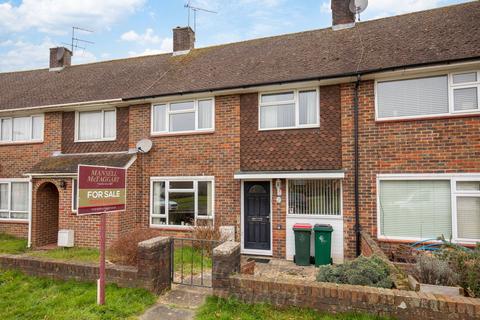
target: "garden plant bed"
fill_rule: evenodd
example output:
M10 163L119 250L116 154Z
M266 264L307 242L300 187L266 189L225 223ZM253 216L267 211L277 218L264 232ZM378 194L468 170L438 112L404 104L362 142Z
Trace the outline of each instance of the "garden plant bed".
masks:
M464 289L460 287L456 286L450 286L434 285L421 283L416 280L412 275L408 275L408 279L412 290L424 293L439 294L451 296L464 296Z

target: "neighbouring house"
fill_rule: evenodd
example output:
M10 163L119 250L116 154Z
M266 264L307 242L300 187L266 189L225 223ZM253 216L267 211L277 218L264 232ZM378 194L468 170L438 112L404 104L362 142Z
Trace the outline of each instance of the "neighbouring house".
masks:
M358 23L348 9L348 1L332 0L333 26L328 28L203 48L194 48L195 34L189 27L173 29L174 53L164 54L71 66L72 52L64 48L51 48L49 69L0 73L0 231L28 238L31 246L38 247L57 242L58 229L74 230L76 246L97 246L99 216L76 216L76 177L78 164L106 165L127 168L127 211L108 215L108 242L136 228L151 228L163 235L189 237L195 225L211 224L233 232L244 253L291 259L294 253L292 224L299 222L331 224L333 228L333 258L336 263L354 257L359 246L359 230L367 232L387 250L402 242L442 236L467 245L480 241L480 1ZM149 153L138 152L136 142L146 138L154 143Z

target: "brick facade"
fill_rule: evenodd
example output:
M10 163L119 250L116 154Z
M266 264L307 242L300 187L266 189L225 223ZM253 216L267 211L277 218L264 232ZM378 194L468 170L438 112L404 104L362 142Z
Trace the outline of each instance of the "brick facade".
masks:
M387 122L375 121L374 81L362 81L359 88L359 136L360 170L360 218L362 230L376 238L377 232L376 175L391 173L480 173L480 116L471 116L449 117L437 119L429 119ZM353 171L353 109L354 83L341 85L342 131L342 162L346 173L343 185L343 199L345 242L345 253L346 257L353 257L355 250L354 214Z

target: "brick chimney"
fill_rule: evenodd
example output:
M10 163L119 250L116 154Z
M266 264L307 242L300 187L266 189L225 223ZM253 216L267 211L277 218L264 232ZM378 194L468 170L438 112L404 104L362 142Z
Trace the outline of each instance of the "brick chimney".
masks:
M174 54L178 54L185 53L194 48L195 38L195 32L189 27L177 27L173 29L173 50Z
M71 66L71 62L72 52L68 49L64 47L58 47L54 48L50 48L50 66L49 64L50 71L57 71L69 66Z
M350 0L331 0L332 20L332 29L337 30L342 29L354 26L355 20L355 15L351 12L349 8Z

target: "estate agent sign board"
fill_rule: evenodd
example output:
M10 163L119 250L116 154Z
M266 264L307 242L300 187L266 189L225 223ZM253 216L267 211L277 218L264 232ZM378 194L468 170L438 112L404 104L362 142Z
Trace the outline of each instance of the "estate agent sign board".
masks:
M99 214L114 211L121 211L125 210L126 198L126 169L122 168L94 166L83 165L79 165L78 170L78 215Z

